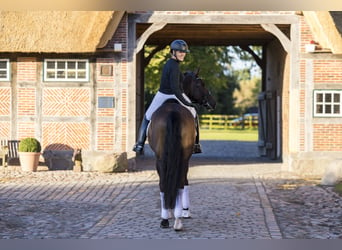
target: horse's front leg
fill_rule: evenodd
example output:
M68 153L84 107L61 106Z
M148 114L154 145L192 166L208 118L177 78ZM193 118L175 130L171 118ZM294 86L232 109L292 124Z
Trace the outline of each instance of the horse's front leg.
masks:
M174 226L174 230L179 231L183 230L183 226L182 223L181 218L187 218L191 217L185 213L190 211L188 209L189 207L189 195L187 173L188 175L188 169L189 163L188 165L188 160L184 160L182 163L182 167L183 171L181 180L180 187L178 190L178 196L177 194L176 204L174 212L175 220ZM188 208L186 209L183 208Z
M182 198L182 217L185 218L191 218L190 211L190 207L189 190L189 185L185 185L184 188Z

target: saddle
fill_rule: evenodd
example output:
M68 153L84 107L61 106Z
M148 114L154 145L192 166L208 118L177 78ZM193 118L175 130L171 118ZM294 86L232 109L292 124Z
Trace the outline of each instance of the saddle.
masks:
M170 99L166 99L163 103L163 104L166 103L174 103L181 104L179 100L178 102L178 100L173 98L168 98Z

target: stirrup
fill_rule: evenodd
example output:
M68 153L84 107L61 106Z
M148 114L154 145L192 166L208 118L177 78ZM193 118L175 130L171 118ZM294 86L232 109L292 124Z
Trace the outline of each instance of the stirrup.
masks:
M138 153L143 154L144 145L142 145L138 143L136 143L133 148L132 150Z
M203 153L202 152L201 145L199 144L195 144L193 150L193 154Z

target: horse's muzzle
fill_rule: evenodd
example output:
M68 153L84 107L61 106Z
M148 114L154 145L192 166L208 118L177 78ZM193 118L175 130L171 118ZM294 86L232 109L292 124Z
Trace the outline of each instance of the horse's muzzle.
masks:
M203 103L203 105L208 111L212 111L214 110L216 106L216 102L212 96L210 95L209 95L207 100Z
M209 102L207 102L202 105L209 111L213 111L215 109L216 103L215 104L213 108L212 104L211 106Z

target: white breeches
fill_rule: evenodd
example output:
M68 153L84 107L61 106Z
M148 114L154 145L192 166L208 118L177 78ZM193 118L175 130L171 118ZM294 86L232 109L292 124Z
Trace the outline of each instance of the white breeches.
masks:
M154 97L150 105L145 114L146 119L150 121L153 113L168 99L175 99L179 101L181 105L182 105L190 111L194 118L196 118L197 112L196 114L196 109L193 107L188 106L184 104L173 94L172 95L164 94L158 91ZM189 102L191 102L188 96L186 96L183 92L183 97Z

